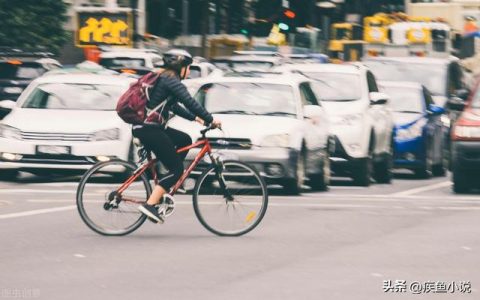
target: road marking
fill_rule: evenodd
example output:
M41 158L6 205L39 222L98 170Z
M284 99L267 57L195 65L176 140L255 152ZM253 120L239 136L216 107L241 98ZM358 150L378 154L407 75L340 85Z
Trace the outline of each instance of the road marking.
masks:
M407 196L411 195L416 194L427 191L438 189L444 187L450 186L452 182L448 181L444 181L442 182L416 188L410 189L403 191L391 194L388 196L399 197Z
M0 215L0 220L2 219L6 219L22 217L30 216L49 213L64 211L66 211L76 209L76 205L69 205L71 206L55 207L56 208L41 209L28 211L16 213L6 214Z

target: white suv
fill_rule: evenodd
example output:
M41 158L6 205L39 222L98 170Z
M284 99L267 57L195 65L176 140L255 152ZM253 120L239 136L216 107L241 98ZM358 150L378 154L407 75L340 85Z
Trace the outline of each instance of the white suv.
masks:
M346 175L352 177L357 185L368 186L372 177L379 183L390 183L392 178L392 146L393 121L387 95L379 92L376 81L372 73L364 66L360 64L299 64L283 66L277 70L292 72L298 72L308 77L313 81L312 88L321 102L330 120L330 134L335 137L335 151L331 153L332 171L337 175Z

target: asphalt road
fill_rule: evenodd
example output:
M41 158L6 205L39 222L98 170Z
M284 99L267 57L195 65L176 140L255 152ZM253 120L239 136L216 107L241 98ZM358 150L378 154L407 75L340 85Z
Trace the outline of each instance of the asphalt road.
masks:
M453 195L449 177L419 180L407 175L399 175L392 185L373 185L368 188L354 187L347 181L336 181L328 193L305 192L302 196L286 197L273 189L267 214L259 227L246 236L235 238L217 237L205 230L196 219L188 195L177 196L179 204L174 215L162 226L147 222L136 232L124 237L103 237L93 232L82 223L75 206L76 179L61 178L45 179L25 176L16 182L0 182L0 298L71 299L363 299L480 299L480 194Z

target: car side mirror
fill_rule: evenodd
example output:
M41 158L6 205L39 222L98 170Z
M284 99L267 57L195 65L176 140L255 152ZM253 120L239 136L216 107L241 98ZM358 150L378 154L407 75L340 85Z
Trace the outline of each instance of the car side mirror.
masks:
M434 104L430 104L428 108L429 113L432 115L440 115L445 113L445 109L439 106Z
M465 106L465 101L462 99L458 97L453 97L449 99L447 103L447 107L452 110L459 111L463 111L463 110Z
M370 99L370 104L373 105L383 105L388 103L389 97L387 94L379 92L371 92L369 93Z
M16 103L15 101L9 100L1 100L0 103L0 109L4 110L5 111L10 111L15 107Z
M468 97L470 93L471 92L467 89L459 89L454 92L453 97L457 97L463 99L463 100L467 100Z
M305 105L304 108L304 117L308 119L313 119L322 117L323 113L323 109L320 106L316 105Z

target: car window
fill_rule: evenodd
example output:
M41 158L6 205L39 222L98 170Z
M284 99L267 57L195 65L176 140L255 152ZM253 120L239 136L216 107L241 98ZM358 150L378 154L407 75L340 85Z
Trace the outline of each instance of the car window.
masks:
M434 95L444 96L447 91L447 67L445 64L435 63L423 63L419 62L409 63L393 61L367 61L364 62L373 73L378 80L387 81L410 81L417 82L425 86Z
M448 80L449 84L448 85L448 93L451 94L455 93L455 91L463 88L463 73L460 66L456 63L452 63L449 65L448 72Z
M302 73L312 80L311 86L318 100L323 101L353 101L361 98L361 88L360 77L358 74L354 74L330 72L304 72Z
M140 58L118 57L114 58L102 58L100 61L100 65L101 65L107 68L116 68L120 67L127 68L136 68L145 66L145 60Z
M239 83L212 83L203 85L195 95L196 100L200 102L210 113L269 115L279 115L296 117L296 104L293 89L290 85L247 82Z
M367 72L367 80L369 92L378 92L379 90L374 76L371 72Z
M301 83L300 86L300 91L302 103L304 105L318 105L318 102L309 84L310 83Z
M201 68L198 66L190 66L190 73L188 77L188 79L199 78L201 77Z
M423 92L425 100L425 107L429 107L430 105L434 103L431 93L424 87L423 88Z
M115 85L77 84L55 83L39 84L28 96L22 106L23 108L44 109L86 110L115 110L118 99L127 88Z
M16 60L12 60L7 62L0 62L0 79L33 79L41 76L41 75L47 71L38 63L27 63Z

